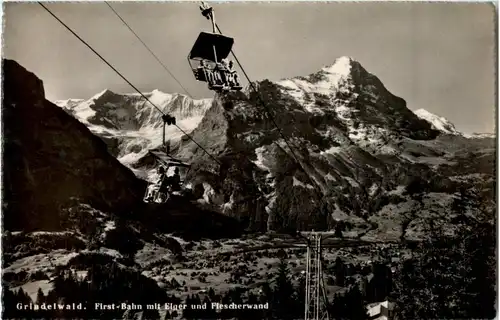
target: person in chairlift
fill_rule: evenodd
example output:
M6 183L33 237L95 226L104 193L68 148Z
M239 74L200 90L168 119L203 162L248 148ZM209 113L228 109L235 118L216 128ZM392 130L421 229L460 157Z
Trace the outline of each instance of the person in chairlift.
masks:
M239 85L238 75L235 69L234 68L234 64L232 60L230 60L228 64L228 71L231 75L231 78L234 86L239 86L240 84Z

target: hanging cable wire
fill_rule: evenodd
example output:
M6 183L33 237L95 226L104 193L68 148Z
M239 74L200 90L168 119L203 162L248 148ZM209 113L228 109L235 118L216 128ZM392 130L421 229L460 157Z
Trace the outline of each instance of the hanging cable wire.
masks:
M290 144L280 128L275 121L265 103L258 93L257 89L251 81L243 67L232 50L230 51L239 65L252 88L257 94L257 96L267 113L267 118L272 121L292 153L294 159L301 169L316 188L320 195L319 199L321 203L323 195L321 190L302 165ZM169 115L164 113L159 107L154 104L124 76L84 40L45 6L40 2L37 3L43 7L46 11L60 23L78 39L84 44L104 62L135 90L160 113L165 117L174 118ZM186 136L196 145L216 162L220 165L223 165L216 157L209 152L196 141L186 132L176 124L173 125ZM220 28L216 25L218 31L222 34Z
M251 85L258 98L268 114L269 120L273 122L274 126L277 128L279 133L289 148L295 160L306 174L309 176L303 167L298 158L294 150L283 133L281 128L278 125L275 120L272 116L266 105L261 97L258 93L257 90L240 62L237 57L231 49L231 53L240 67L250 85ZM191 98L191 96L189 93L176 78L153 52L129 25L116 11L106 0L105 2L108 6L115 14L136 37L153 56L184 90ZM217 24L215 22L215 26L221 35L222 32ZM312 179L313 185L317 185Z
M104 58L95 50L84 40L54 14L45 6L40 2L37 3L41 6L51 15L76 37L84 44L115 72L126 82L144 98L149 102L150 102L152 106L156 108L160 113L164 114L162 110L160 109L155 105L145 96L128 80L116 69Z
M90 49L102 60L113 70L118 74L148 102L159 111L162 115L162 117L167 117L174 118L167 114L166 114L159 108L154 104L139 90L129 81L116 69L105 59L99 54L86 42L80 37L68 26L62 21L45 6L42 3L38 2L41 6L76 37ZM220 161L213 155L209 152L196 141L186 132L176 124L172 124L193 142L197 146L218 164L222 167L223 165L221 161ZM234 173L238 174L245 179L246 179L242 171L235 171Z
M49 9L40 2L37 3L43 7L46 11L60 23L77 38L84 44L104 62L114 71L126 82L144 98L148 102L162 114L162 116L171 117L168 119L173 119L173 117L165 113L157 106L153 103L138 89L124 76L115 68L103 57L95 50L84 40L77 34L67 25L61 20ZM187 133L181 128L176 124L173 125L190 139L194 143L202 150L208 155L216 162L220 165L222 164L219 160L204 148L197 142Z
M251 87L256 94L258 99L265 110L266 116L273 124L277 128L280 135L290 150L293 158L300 168L306 175L318 193L319 198L320 202L324 203L322 199L324 195L319 186L317 182L312 179L310 175L305 169L288 140L272 115L267 105L263 100L257 89L251 80L237 57L231 48L231 53L236 61L240 67L248 82ZM214 24L216 28L220 34L223 34L217 23Z
M192 98L192 96L188 91L173 74L168 68L158 57L149 47L130 26L120 15L106 0L105 2L108 6L114 13L123 23L134 35L143 45L150 53L163 68L163 69L169 73L169 74L179 85L190 98Z
M266 104L263 100L257 89L246 72L246 71L232 49L231 48L231 53L237 63L242 71L252 89L256 93L257 97L265 111L266 116L273 124L277 128L280 135L290 150L292 157L307 177L312 184L316 192L319 201L321 205L321 210L328 210L328 203L324 199L324 195L319 185L311 176L300 161L294 150L280 127L278 125L269 109ZM214 26L220 34L223 34L219 26L215 21L212 13L210 17ZM202 5L200 8L203 15L203 9L211 8L202 1ZM280 148L281 146L275 142ZM285 152L285 154L289 154Z
M240 67L246 78L255 93L257 93L257 97L260 101L262 106L266 109L268 119L272 121L273 125L277 128L281 136L282 137L292 153L293 156L298 163L299 161L293 149L289 143L282 130L278 125L275 120L272 116L265 102L264 102L257 89L251 80L240 62L237 57L234 53L232 49L231 48L231 53ZM220 34L223 34L218 25L216 23L216 27Z

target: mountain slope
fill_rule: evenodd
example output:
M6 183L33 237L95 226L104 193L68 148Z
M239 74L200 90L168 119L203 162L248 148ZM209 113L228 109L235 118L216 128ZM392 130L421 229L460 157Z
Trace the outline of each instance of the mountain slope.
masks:
M4 264L3 281L11 288L23 285L34 288L34 294L41 285L45 291L52 289L52 281L64 266L71 268L71 261L87 264L93 268L113 261L138 274L135 264L143 259L142 255L164 255L179 258L182 254L182 246L168 234L174 234L190 240L204 238L239 237L242 229L238 221L202 206L191 197L183 195L172 196L173 201L166 204L145 204L143 200L146 184L108 152L106 144L83 124L49 101L45 100L43 82L13 60L3 60L4 99L2 107L3 123L3 208L2 260Z
M132 168L138 160L146 154L148 150L156 148L162 144L163 136L161 115L155 106L161 110L176 117L178 125L186 132L190 132L197 126L211 102L211 99L194 100L181 94L167 94L157 90L143 94L156 106L152 105L138 94L117 94L107 89L86 100L78 99L60 100L55 103L84 124L95 134L101 137L107 144L111 153L117 157L122 163ZM167 126L165 134L167 140L174 144L183 136L182 132L173 126ZM140 171L134 170L140 177L145 178L146 174Z
M149 232L184 232L192 237L229 235L240 232L238 224L230 218L202 208L188 197L177 196L176 204L150 206L143 203L146 184L108 152L106 144L83 124L49 101L45 100L42 81L12 60L4 60L4 102L3 106L4 126L4 228L9 231L58 230L75 231L83 233L87 242L85 231L118 219L120 223L128 219L130 224L140 224ZM131 120L121 116L122 124L130 124ZM107 99L113 95L106 91Z
M362 225L370 225L370 219L392 202L408 203L396 209L402 213L407 211L413 200L397 191L416 179L427 179L433 182L429 197L438 199L444 193L452 195L457 185L439 172L439 166L450 164L454 154L436 130L426 121L420 119L406 107L404 100L391 94L375 76L370 74L356 61L343 56L333 64L307 77L299 77L278 82L263 81L255 84L260 98L253 92L218 97L200 124L193 132L193 137L224 163L222 167L217 166L191 142L184 142L176 151L178 156L192 159L199 169L193 175L194 181L202 179L213 196L211 201L222 211L247 222L250 228L279 230L284 229L333 228L337 219L346 219ZM295 163L288 147L278 131L264 114L260 99L270 108L274 118L294 149L302 166ZM312 181L304 173L300 166L305 168Z
M203 201L222 213L239 219L251 230L322 229L333 228L341 219L349 222L360 235L374 228L382 236L399 237L408 221L411 208L415 206L413 194L405 191L413 184L424 181L426 186L423 205L444 215L456 197L455 193L462 187L490 190L493 167L490 160L494 153L493 143L484 139L467 139L459 135L446 135L427 119L423 120L408 108L405 101L389 92L378 78L363 68L360 63L348 57L342 57L313 74L273 82L266 80L254 83L257 93L249 89L243 92L217 96L206 108L190 135L204 148L218 159L219 164L185 136L172 145L172 155L189 160L193 166L187 180L192 187L201 190ZM486 159L477 167L461 168L456 164L475 157ZM137 171L149 169L144 157L132 165ZM266 105L280 129L276 128L268 116L262 102ZM454 125L442 121L445 129L451 132ZM474 170L486 175L474 178L470 173ZM426 210L422 210L424 219L432 217Z
M45 99L42 81L12 60L3 60L4 88L3 114L4 126L3 138L4 144L4 229L61 229L59 216L63 209L73 204L72 198L76 198L82 203L90 204L96 208L113 212L128 210L140 202L146 185L134 176L131 170L125 167L115 158L108 153L106 144L100 139L92 134L88 128L68 115L55 105Z

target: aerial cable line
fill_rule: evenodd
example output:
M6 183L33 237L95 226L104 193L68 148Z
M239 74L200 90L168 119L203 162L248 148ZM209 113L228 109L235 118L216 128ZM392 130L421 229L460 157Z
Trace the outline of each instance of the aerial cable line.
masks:
M68 26L62 21L45 6L41 2L37 2L59 22L76 37L90 49L102 60L111 68L118 74L147 101L154 107L162 114L162 118L167 117L170 119L174 119L170 115L166 114L159 108L155 105L139 90L118 71L86 42L80 37ZM186 136L196 145L219 165L219 166L223 166L222 162L220 161L213 155L209 152L195 140L186 132L176 124L172 123L174 126ZM242 172L236 171L238 173L243 176Z
M44 9L78 39L84 44L104 62L135 90L159 112L161 113L163 117L168 117L169 119L173 119L173 117L169 115L164 113L159 107L154 104L136 87L104 58L76 33L45 6L40 2L37 3ZM289 147L296 161L314 185L319 189L319 187L312 179L297 158L294 152L283 133L270 114L265 104L259 94L257 96L268 113L270 118L279 131L285 142ZM222 166L222 163L214 156L204 148L197 142L186 132L176 124L174 123L175 127L176 127L203 151L213 159L217 163ZM258 93L255 87L244 70L241 64L237 59L233 52L231 51L237 62L247 78L254 91ZM221 32L219 27L217 25L217 29ZM320 201L322 202L322 197L320 197ZM323 197L321 190L320 192Z
M255 86L251 80L237 57L232 49L230 51L236 62L237 62L250 85L256 94L258 99L261 103L264 108L268 118L278 130L279 133L290 150L292 157L307 177L312 184L317 196L320 203L320 211L326 210L328 213L328 202L324 200L325 196L322 191L319 185L311 176L306 170L300 161L291 145L288 141L283 132L276 122L269 109ZM202 9L202 13L207 19L211 19L214 27L222 36L223 34L220 28L216 22L213 16L213 11L208 17L203 13L203 9L211 8L202 1L202 6L199 8ZM285 152L286 155L290 156L289 154ZM275 142L280 148L281 146Z
M43 7L46 11L60 23L77 38L84 44L93 52L114 71L126 82L134 89L147 101L162 114L163 118L170 120L175 119L169 115L164 113L159 107L154 104L138 89L124 76L105 59L84 40L77 34L67 25L57 17L54 13L40 2L37 3ZM220 165L223 165L219 160L204 148L197 142L187 133L181 128L177 124L173 123L174 126L176 127L202 150L208 155L216 162Z
M138 89L128 80L116 69L104 58L95 50L84 40L54 14L46 7L40 2L37 3L41 6L68 30L92 51L104 62L135 90L161 113L165 115L162 110L152 103L147 97L143 95L139 89Z
M185 92L191 99L193 97L192 96L188 91L180 82L168 68L157 56L147 45L137 34L130 26L106 0L105 2L108 6L123 23L135 36L151 54L156 60L170 75L179 85Z
M296 162L302 167L299 160L290 144L289 143L282 130L278 125L273 117L266 104L263 100L259 93L257 89L249 77L242 65L239 61L237 57L234 53L232 49L231 48L231 53L240 67L250 85L254 91L257 95L258 100L260 100L262 106L264 107L267 114L268 119L272 121L273 125L277 128L279 133L289 148ZM216 23L215 25L220 34L223 34L218 25Z
M240 62L235 54L231 48L231 53L236 61L240 67L247 80L254 91L257 95L257 97L261 104L264 108L267 114L267 117L273 124L278 130L279 133L290 150L292 155L292 156L301 169L306 175L316 188L315 188L318 193L320 202L323 202L324 195L319 186L311 177L302 164L298 158L295 152L290 143L289 143L282 130L278 125L275 120L266 104L263 100L257 89L251 80ZM216 28L220 34L223 34L217 23L214 24Z

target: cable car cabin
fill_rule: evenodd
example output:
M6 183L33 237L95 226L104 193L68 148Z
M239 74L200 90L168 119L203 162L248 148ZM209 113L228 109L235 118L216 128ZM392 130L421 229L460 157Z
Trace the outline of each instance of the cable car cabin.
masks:
M201 32L188 56L188 62L197 81L207 82L209 89L217 92L230 91L238 91L242 89L238 75L233 68L233 61L228 62L227 58L233 47L234 39L220 34Z
M190 165L163 152L156 150L150 150L149 152L157 158L162 165L159 168L159 172L160 178L157 182L149 184L143 200L148 203L154 202L157 203L164 203L169 200L171 192L181 191L181 188L184 183L185 178L190 169ZM174 167L174 173L171 177L168 174L169 169Z

